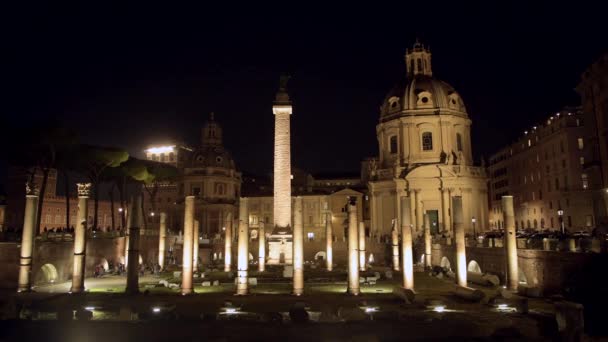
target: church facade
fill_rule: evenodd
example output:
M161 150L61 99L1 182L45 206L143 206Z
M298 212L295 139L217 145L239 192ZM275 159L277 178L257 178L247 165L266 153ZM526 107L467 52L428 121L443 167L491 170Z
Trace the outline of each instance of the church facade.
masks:
M390 234L393 224L399 226L401 221L399 203L404 196L409 198L414 227L413 234L422 235L423 214L428 214L432 233L452 236L451 197L461 196L463 201L464 220L467 234L487 230L488 210L487 177L483 166L474 166L470 134L472 122L468 116L463 100L455 89L448 84L433 77L430 51L418 42L412 48L407 50L405 58L407 74L387 95L380 109L380 119L376 129L379 148L379 157L366 160L371 212L371 229L381 235Z

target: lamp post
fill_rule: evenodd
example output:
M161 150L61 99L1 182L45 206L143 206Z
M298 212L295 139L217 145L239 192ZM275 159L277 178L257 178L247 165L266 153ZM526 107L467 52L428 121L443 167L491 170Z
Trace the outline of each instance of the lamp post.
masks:
M557 211L559 221L560 225L561 234L564 235L565 233L565 229L564 225L563 218L564 211L563 211L560 206Z
M472 222L473 234L475 240L477 240L476 229L475 225L476 223L476 218L474 217L472 217L471 222Z

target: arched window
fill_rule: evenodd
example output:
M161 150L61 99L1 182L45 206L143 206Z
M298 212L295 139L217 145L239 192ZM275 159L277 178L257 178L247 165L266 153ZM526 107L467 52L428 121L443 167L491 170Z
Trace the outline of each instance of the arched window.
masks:
M462 137L460 133L457 133L456 136L457 149L458 151L462 151L463 150L462 145Z
M397 137L398 136L394 135L389 138L389 150L391 154L393 154L397 153L398 147L397 141Z
M422 147L424 151L429 151L433 150L432 132L424 132L422 135Z

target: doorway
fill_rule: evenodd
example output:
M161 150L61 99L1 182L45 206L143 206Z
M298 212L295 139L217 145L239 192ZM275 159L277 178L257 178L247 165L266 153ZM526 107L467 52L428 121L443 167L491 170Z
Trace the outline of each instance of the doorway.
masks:
M426 213L428 215L431 234L437 234L439 233L438 210L427 210Z

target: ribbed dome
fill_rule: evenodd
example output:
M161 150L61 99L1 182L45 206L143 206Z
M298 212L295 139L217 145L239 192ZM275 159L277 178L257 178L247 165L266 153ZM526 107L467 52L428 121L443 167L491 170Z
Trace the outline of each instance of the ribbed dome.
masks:
M466 109L460 96L452 86L431 76L419 74L414 76L407 78L398 83L387 95L381 108L381 119L387 117L392 117L399 114L410 115L422 114L429 115L428 110L446 110L454 112L458 112L466 115Z

